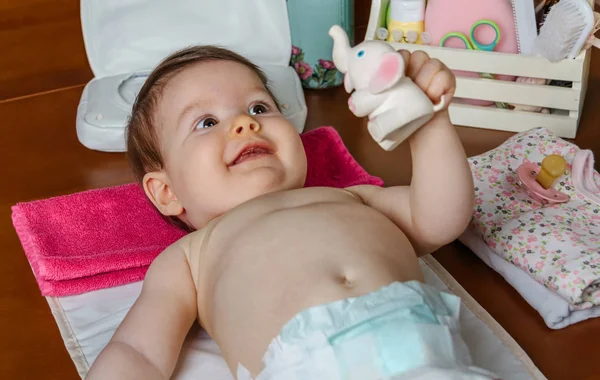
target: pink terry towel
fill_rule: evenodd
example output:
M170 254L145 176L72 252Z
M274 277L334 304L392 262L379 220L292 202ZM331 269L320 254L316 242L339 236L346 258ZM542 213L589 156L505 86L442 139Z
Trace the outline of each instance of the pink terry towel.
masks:
M185 232L167 223L155 210L137 183L94 190L18 204L12 207L13 223L43 295L48 296L59 296L72 295L142 280L152 260L170 244L184 236ZM383 181L368 174L350 155L336 130L331 127L322 127L301 135L309 163L305 187L322 186L342 188L360 184L383 186Z

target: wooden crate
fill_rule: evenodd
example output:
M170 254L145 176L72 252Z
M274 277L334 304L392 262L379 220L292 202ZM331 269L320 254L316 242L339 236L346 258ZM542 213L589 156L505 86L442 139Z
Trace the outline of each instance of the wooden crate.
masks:
M456 97L461 98L529 105L550 108L552 112L547 114L501 109L494 106L485 107L455 102L450 106L450 115L454 124L471 127L519 132L542 126L565 138L575 138L585 98L591 57L591 48L584 52L575 59L552 63L543 57L493 52L486 52L390 42L397 49L422 50L445 63L451 69L456 70L540 78L573 82L571 88L522 84L513 82L480 78L457 78ZM385 14L389 0L373 0L365 40L376 40L376 30L384 24ZM592 6L594 0L588 0Z

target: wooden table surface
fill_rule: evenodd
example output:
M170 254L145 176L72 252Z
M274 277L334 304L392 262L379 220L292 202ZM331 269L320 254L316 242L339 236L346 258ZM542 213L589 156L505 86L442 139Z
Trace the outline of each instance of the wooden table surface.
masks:
M77 374L62 341L45 299L41 296L11 221L11 207L15 203L126 183L134 180L122 153L105 153L88 150L78 142L75 130L75 114L82 90L81 85L54 92L0 103L0 122L3 134L0 140L0 159L4 183L0 190L0 318L0 379L78 379ZM454 243L439 250L435 256L476 300L512 335L549 379L590 379L600 374L600 367L596 362L596 348L600 339L600 320L591 320L557 331L548 329L538 314L497 274L485 265L460 243ZM355 119L346 108L347 95L340 89L321 91L305 91L309 111L307 130L323 125L333 125L339 132L351 153L372 174L382 177L387 185L408 184L411 172L408 146L403 146L392 152L384 152L369 137L364 120ZM600 54L594 51L589 90L578 136L574 141L582 148L591 149L600 157ZM459 127L459 132L468 154L475 155L496 147L509 137L512 133Z

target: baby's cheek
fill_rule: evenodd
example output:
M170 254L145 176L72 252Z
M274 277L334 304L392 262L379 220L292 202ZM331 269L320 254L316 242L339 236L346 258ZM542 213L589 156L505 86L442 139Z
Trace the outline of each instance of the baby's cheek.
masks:
M307 161L306 152L298 134L297 133L294 139L290 141L290 145L287 146L287 154L282 155L282 159L286 161L282 163L287 172L286 174L287 180L293 182L292 187L303 187L306 178L307 166Z

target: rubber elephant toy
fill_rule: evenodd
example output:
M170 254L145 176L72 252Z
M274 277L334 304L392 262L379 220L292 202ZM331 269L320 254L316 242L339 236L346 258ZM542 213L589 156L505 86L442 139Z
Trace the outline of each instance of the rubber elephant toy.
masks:
M333 61L337 69L344 74L344 86L346 91L351 94L348 103L350 110L358 117L368 116L368 130L375 141L385 150L390 151L394 149L433 117L434 113L447 107L444 97L436 106L428 97L411 79L405 76L405 63L403 57L389 44L383 41L367 40L353 47L350 46L347 34L340 26L334 25L328 32L334 41L333 54Z

